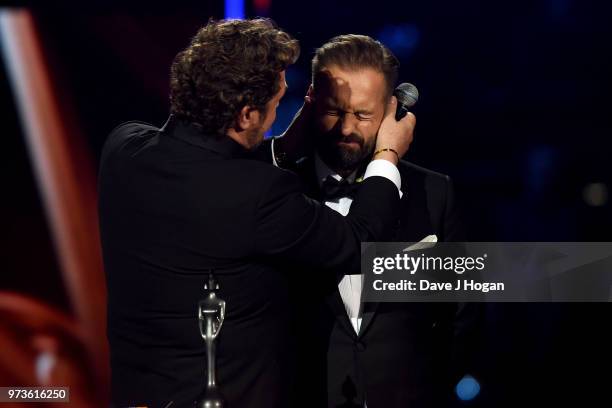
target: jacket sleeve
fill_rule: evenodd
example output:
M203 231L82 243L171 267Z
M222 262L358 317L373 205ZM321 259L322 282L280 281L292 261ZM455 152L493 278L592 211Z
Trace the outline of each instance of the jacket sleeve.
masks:
M344 273L360 273L360 243L366 241L379 241L388 239L396 224L399 211L399 197L397 189L393 183L383 177L375 176L367 178L359 190L352 204L350 214L345 217L317 202L306 197L301 191L301 185L296 175L287 171L277 171L257 207L255 227L255 251L257 255L274 256L282 260L294 262L313 267L333 270Z

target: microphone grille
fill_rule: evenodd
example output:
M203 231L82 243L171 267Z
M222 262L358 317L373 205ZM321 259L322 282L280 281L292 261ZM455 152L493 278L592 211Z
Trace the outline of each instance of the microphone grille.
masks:
M398 86L397 86L393 94L398 99L398 103L406 108L409 108L413 106L417 103L419 97L419 93L417 87L410 83L402 83Z

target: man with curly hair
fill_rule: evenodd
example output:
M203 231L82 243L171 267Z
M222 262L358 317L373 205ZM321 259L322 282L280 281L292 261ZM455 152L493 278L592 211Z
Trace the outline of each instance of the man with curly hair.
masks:
M162 128L138 122L125 123L112 131L103 149L99 178L99 207L101 236L108 292L108 334L111 356L113 403L119 406L190 406L204 387L205 348L199 330L196 309L211 270L220 284L218 295L227 302L225 323L217 339L217 379L229 407L286 407L292 373L288 284L294 263L312 266L312 272L300 277L316 287L318 277L360 271L360 241L386 240L397 220L401 178L395 165L408 148L415 122L411 116L397 123L393 117L397 101L392 100L380 130L374 156L365 173L363 184L346 218L303 195L298 176L270 165L270 150L258 148L275 118L275 111L286 89L284 70L298 58L299 43L267 19L212 21L198 31L187 48L177 55L171 69L171 117ZM282 137L275 148L283 148Z

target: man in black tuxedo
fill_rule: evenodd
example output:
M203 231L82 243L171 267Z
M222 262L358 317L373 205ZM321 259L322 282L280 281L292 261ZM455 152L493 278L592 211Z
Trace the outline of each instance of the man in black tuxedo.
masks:
M217 341L217 379L230 407L287 407L288 382L291 377L288 293L288 264L299 263L314 267L307 279L315 279L343 271L359 272L359 241L386 239L397 220L401 179L396 167L398 157L407 151L415 120L412 116L397 124L390 108L377 146L384 151L368 164L363 186L346 218L304 196L297 176L268 164L270 153L260 161L257 147L274 120L276 108L285 91L285 69L296 60L300 49L296 41L265 19L210 22L195 35L190 45L176 56L171 73L171 117L161 129L137 121L118 126L109 137L102 153L99 180L99 216L108 294L108 330L112 375L112 402L118 406L180 407L190 406L204 387L205 347L200 335L196 311L211 270L221 287L216 294L227 302L225 321Z
M478 312L467 312L472 306L438 303L361 303L362 276L349 273L317 294L313 290L302 291L298 281L295 299L302 316L296 329L302 350L298 356L301 368L294 406L307 406L389 408L445 406L451 396L453 376L451 366L453 342L462 353L465 332L456 326L471 324L468 319L477 319ZM307 187L307 193L344 216L354 204L355 194L361 193L363 171L376 149L376 139L397 79L398 61L386 47L369 37L358 35L343 35L332 39L317 50L312 63L312 85L309 91L312 102L311 132L315 147L315 155L297 163L295 169ZM449 177L402 160L398 166L402 179L399 223L391 240L409 242L463 241L464 237L454 200L452 184Z

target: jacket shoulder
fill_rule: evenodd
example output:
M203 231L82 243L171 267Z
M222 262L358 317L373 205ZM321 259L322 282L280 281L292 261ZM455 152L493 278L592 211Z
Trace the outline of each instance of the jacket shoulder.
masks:
M428 169L405 160L400 160L398 167L398 169L402 178L402 188L413 188L417 186L421 186L432 193L445 195L452 181L448 175Z
M449 176L445 174L428 169L405 160L400 160L398 167L398 169L403 177L404 173L408 176L417 176L429 178L433 180L437 180L441 181L446 182L450 180Z
M116 126L109 134L104 144L102 151L100 162L103 163L115 152L132 141L148 139L159 132L160 128L144 122L138 121L128 121Z
M147 130L152 131L158 131L161 129L158 127L153 125L146 122L136 120L127 121L122 123L117 126L111 131L109 135L111 135L122 132L128 132L136 130L137 131Z

